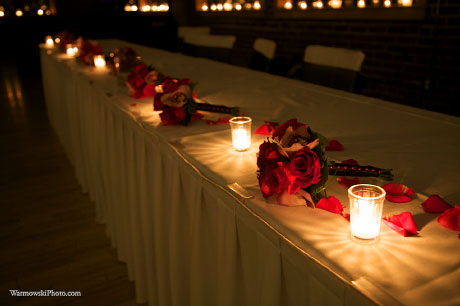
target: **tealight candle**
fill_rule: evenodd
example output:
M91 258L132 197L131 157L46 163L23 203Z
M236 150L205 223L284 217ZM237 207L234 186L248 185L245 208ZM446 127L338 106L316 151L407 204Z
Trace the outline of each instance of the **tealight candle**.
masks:
M67 55L72 57L75 56L76 52L74 46L71 44L67 44L66 47L66 53Z
M45 47L50 49L53 48L54 48L54 41L52 37L53 36L46 36L45 39Z
M333 8L334 9L340 9L342 6L342 0L330 0L328 3L329 7Z
M231 127L232 139L233 147L238 151L246 151L250 147L251 143L251 129L252 119L248 117L233 117L229 122Z
M255 1L253 4L253 9L255 10L259 10L261 9L261 5L259 1Z
M366 2L364 0L360 0L357 2L357 6L360 8L365 8L366 6Z
M352 186L348 190L348 194L350 205L350 220L351 234L354 239L365 242L375 242L380 231L380 226L384 201L386 193L385 190L378 186L366 184L360 184Z
M384 6L388 8L391 7L391 0L385 0L384 2Z
M288 10L292 9L293 6L291 1L286 1L284 5L284 7L287 11Z
M103 55L98 55L94 56L94 64L96 68L104 68L106 66L106 62Z
M411 0L398 0L398 4L401 6L408 7L412 6L413 1Z

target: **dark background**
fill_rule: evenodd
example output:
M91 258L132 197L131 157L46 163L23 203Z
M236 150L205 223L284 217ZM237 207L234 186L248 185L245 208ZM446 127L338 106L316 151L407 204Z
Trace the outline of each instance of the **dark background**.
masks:
M287 71L290 66L302 60L305 47L310 44L318 44L362 50L366 55L362 70L365 81L362 94L404 104L460 116L460 88L460 0L427 0L423 18L416 20L341 19L333 18L325 19L291 18L277 14L274 0L265 0L263 11L258 14L231 13L207 14L195 12L195 0L169 1L170 11L163 14L122 12L126 1L98 0L54 0L56 15L41 17L37 16L7 17L0 18L1 57L15 57L21 59L18 69L23 73L39 73L38 43L43 42L44 36L67 30L78 35L84 35L94 39L105 38L118 38L150 46L176 51L177 25L210 25L212 34L228 34L237 36L231 63L248 67L254 40L260 36L277 42L276 57L283 60ZM34 1L0 1L4 7L17 7Z

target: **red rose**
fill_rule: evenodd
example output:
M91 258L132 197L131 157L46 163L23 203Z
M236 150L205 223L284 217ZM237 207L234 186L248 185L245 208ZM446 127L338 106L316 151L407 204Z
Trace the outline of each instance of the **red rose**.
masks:
M137 65L136 65L134 69L133 74L137 75L143 78L143 80L148 73L149 73L149 69L147 65L144 63L142 62Z
M285 132L288 127L292 127L294 131L295 130L300 127L302 126L306 126L305 124L298 122L297 123L297 119L291 119L289 120L280 126L274 131L272 136L273 138L277 137L280 139L282 138L285 133Z
M153 84L148 84L143 88L142 92L144 97L151 97L155 96L156 93L155 88L156 86Z
M263 173L260 174L258 178L259 180L259 185L264 197L272 196L271 195L280 193L284 190L289 186L289 180L285 170L283 166L280 167L269 169Z
M182 108L178 107L173 107L165 106L163 107L163 111L164 112L160 113L160 118L164 126L165 125L175 125L180 123L185 117L185 112Z
M263 172L265 171L267 167L269 168L273 168L277 167L277 162L281 161L282 157L279 153L278 151L277 144L266 141L265 141L260 145L259 149L259 153L257 155L257 165L259 169Z
M306 147L294 153L289 164L289 170L292 175L295 176L295 180L290 187L290 193L292 194L298 191L299 188L306 188L313 184L320 182L321 176L321 167L319 159L315 152Z
M154 96L154 110L157 111L164 110L162 109L166 107L161 101L161 98L162 94L158 93Z

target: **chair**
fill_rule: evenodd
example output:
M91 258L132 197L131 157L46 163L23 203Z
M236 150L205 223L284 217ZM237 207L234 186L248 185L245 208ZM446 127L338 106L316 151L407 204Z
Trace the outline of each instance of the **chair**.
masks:
M357 92L357 82L361 68L365 55L362 51L316 45L310 45L305 49L302 78L305 81L334 88L353 92Z
M249 68L260 71L269 72L271 71L271 64L275 56L276 44L274 41L262 38L257 38L254 42L252 55L251 56L251 60L249 66Z
M201 27L183 26L179 26L178 29L178 40L177 45L179 52L183 52L183 48L184 40L185 36L189 35L198 34L210 34L210 27Z
M197 34L190 34L184 37L184 53L188 55L199 57L203 57L223 62L230 63L232 54L232 50L237 37L230 35L219 35Z

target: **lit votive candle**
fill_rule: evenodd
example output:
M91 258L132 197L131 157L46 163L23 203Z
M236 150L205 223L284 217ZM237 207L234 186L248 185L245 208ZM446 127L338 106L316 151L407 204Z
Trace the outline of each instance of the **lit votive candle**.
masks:
M251 143L251 129L252 119L248 117L233 117L229 122L231 127L232 139L233 147L238 151L246 151L250 147Z
M391 7L391 0L385 0L384 2L384 6L388 8L389 7Z
M293 6L291 1L286 1L284 5L284 8L287 10L291 10Z
M386 193L385 190L378 186L366 184L359 184L353 186L348 189L348 194L350 205L350 218L351 234L354 240L371 243L376 241L377 238L380 231L380 226L382 215L383 205Z
M313 2L313 7L318 9L322 9L323 8L323 4L321 0L320 0Z
M76 53L75 48L72 44L67 44L66 47L66 53L67 55L72 57L75 56Z
M45 39L45 47L49 49L54 48L54 41L52 37L53 36L46 36Z
M259 10L261 9L261 5L259 1L255 1L253 4L253 9L255 10Z
M413 0L398 0L398 4L401 6L408 7L412 6L413 2Z
M103 55L95 55L94 58L94 64L96 68L104 68L106 66L106 62Z
M300 1L299 0L298 5L301 10L306 10L308 6L306 1Z
M330 0L328 3L329 7L333 8L334 9L340 9L342 6L342 0Z
M366 2L364 0L360 0L357 2L357 6L360 8L365 8L366 6Z

